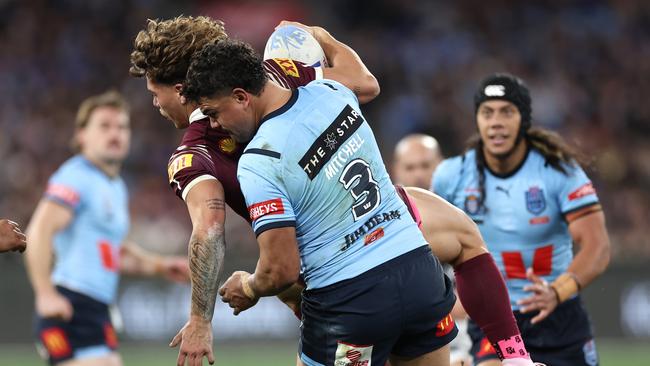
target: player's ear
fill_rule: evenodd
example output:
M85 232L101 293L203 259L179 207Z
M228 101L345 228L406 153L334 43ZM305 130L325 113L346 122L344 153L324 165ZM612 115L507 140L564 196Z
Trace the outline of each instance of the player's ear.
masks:
M173 87L176 93L180 96L180 94L183 88L183 84L179 83L177 83L173 85Z
M71 141L71 146L73 150L75 153L80 152L83 145L84 145L85 135L85 128L76 128L75 132Z
M240 88L237 88L233 89L232 94L231 94L234 100L238 103L244 104L248 103L249 99L249 95L244 89Z

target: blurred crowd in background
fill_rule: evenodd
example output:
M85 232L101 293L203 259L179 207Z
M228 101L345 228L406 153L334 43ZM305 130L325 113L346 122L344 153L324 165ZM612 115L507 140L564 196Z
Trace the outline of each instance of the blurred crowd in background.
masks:
M179 15L207 15L225 21L229 35L249 42L261 51L274 26L283 18L325 27L337 38L355 49L378 79L383 92L363 110L374 129L388 165L396 140L411 132L429 133L438 139L446 156L462 153L465 140L475 132L473 94L480 79L494 71L507 71L522 77L532 90L534 123L557 131L591 158L589 171L604 206L613 247L614 262L647 261L650 257L650 238L647 221L650 216L650 91L650 2L643 0L613 1L467 1L384 0L278 1L68 0L0 0L0 217L7 217L26 225L51 173L70 155L69 142L72 135L77 106L83 98L113 88L125 93L132 105L133 145L123 173L130 189L133 237L143 245L168 253L185 251L189 235L189 223L184 205L167 186L166 162L183 135L157 113L143 80L128 76L129 58L133 39L149 18L169 18ZM257 252L256 244L242 219L229 215L230 258Z

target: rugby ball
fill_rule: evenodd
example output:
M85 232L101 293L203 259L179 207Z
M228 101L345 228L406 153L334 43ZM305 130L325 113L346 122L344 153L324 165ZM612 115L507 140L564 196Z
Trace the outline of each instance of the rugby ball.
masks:
M264 52L264 59L281 58L286 58L301 62L309 66L316 67L327 67L327 60L323 50L317 40L306 30L297 26L291 25L287 25L277 28L271 35L266 44Z

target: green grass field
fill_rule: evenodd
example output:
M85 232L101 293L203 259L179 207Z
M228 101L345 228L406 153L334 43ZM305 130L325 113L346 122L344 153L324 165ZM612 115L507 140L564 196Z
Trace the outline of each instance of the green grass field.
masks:
M226 343L216 344L215 349L216 365L225 366L286 366L295 364L296 342L284 341L286 342L252 343ZM599 340L597 344L601 358L601 366L650 366L650 343L607 340ZM176 350L161 346L149 344L127 344L122 346L121 351L124 360L125 366L148 366L175 365L176 357ZM44 366L37 356L33 347L29 345L13 345L1 344L0 349L0 366Z

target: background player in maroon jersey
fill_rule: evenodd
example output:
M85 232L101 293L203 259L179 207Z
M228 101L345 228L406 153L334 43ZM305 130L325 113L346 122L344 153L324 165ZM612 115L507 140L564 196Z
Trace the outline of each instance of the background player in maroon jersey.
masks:
M26 248L26 238L19 227L17 223L7 219L0 219L0 253L5 252L12 251L16 251L23 252Z
M193 226L189 247L190 266L192 273L192 306L190 320L172 342L173 347L180 343L179 364L184 364L188 354L190 364L200 364L204 355L213 363L211 322L225 250L224 228L226 202L238 215L250 220L236 176L237 163L243 148L220 128L211 128L209 119L202 114L196 104L186 102L180 95L191 56L205 45L227 37L223 23L206 17L178 17L163 21L149 20L146 28L137 35L131 57L131 76L147 78L147 89L153 94L153 103L164 117L172 121L177 128L187 128L181 144L170 159L168 171L170 184L178 196L186 202ZM353 49L334 39L324 28L307 26L294 22L283 22L279 25L291 24L304 27L319 41L331 67L316 69L291 60L275 59L264 61L264 67L271 80L285 87L294 88L304 85L319 77L337 80L355 92L361 103L368 102L378 95L380 86Z

